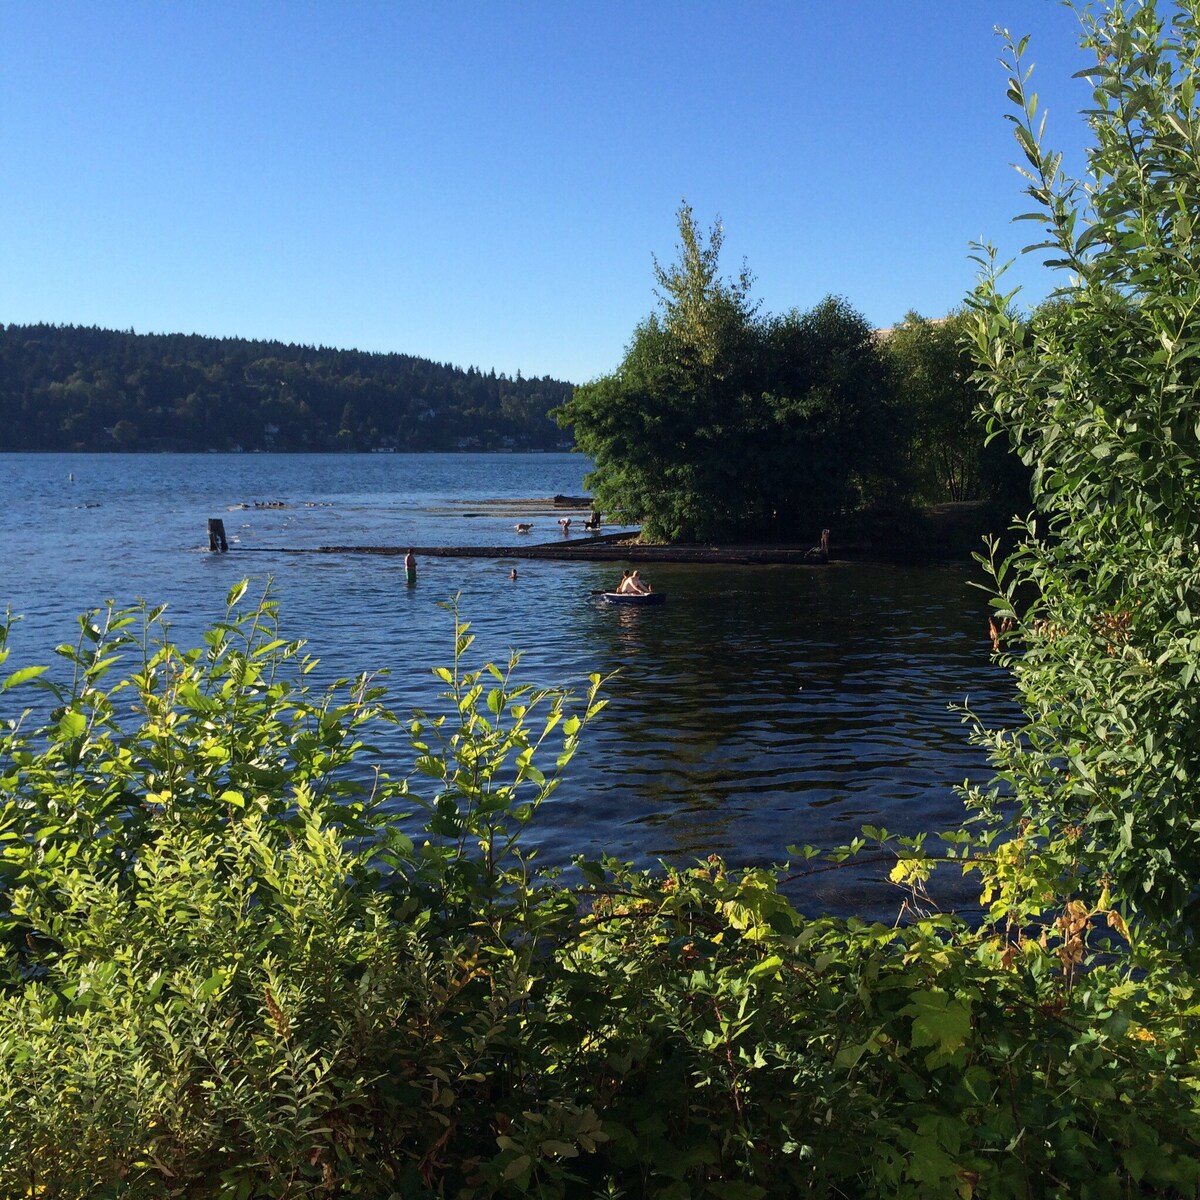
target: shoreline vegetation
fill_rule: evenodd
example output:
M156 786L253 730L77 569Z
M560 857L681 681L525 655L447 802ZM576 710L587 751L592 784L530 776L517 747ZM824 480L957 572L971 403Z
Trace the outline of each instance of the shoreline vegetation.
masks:
M453 655L433 672L446 689L427 713L395 714L379 679L366 675L317 690L301 642L282 641L269 586L257 602L242 582L199 647L172 645L160 609L104 609L82 616L76 641L57 647L70 671L21 666L0 679L6 701L46 688L55 708L41 730L7 716L0 733L0 1199L517 1200L777 1200L876 1197L892 1200L1194 1200L1200 1192L1200 585L1200 329L1198 325L1200 0L1115 0L1080 10L1081 45L1095 65L1086 180L1064 176L1061 156L1046 147L1021 43L1004 34L1008 92L1033 213L1064 280L1054 302L1022 318L987 246L967 319L991 423L1032 470L1034 512L990 558L995 662L1011 672L1021 709L1014 728L989 729L964 712L992 778L963 785L964 823L904 838L867 826L843 846L788 846L786 867L731 869L715 853L686 868L639 872L612 858L576 858L571 877L539 871L530 834L615 681L592 676L580 696L521 683L519 658L475 665L469 628L453 604ZM894 924L801 915L779 884L865 862L885 865L902 901ZM590 397L657 374L662 327L646 324L642 358ZM979 885L970 915L937 907L936 870ZM371 738L380 723L407 731L411 763L386 762ZM700 487L660 519L697 520ZM736 287L718 313L747 315ZM648 476L610 479L614 491L646 485ZM714 327L692 328L703 350Z
M1011 513L1028 507L1030 471L1004 439L989 439L977 416L985 394L969 352L969 315L964 309L932 322L911 311L897 328L877 330L842 297L831 295L806 312L764 313L748 293L753 279L745 265L735 281L721 278L718 262L724 235L719 219L705 236L686 201L678 211L677 261L666 267L653 260L658 308L636 327L620 365L611 373L576 389L552 414L595 465L584 480L602 513L636 515L647 543L785 546L810 524L813 538L839 526L845 544L848 523L863 527L858 542L874 542L903 516L906 540L915 547L924 531L916 513L944 502L979 501Z

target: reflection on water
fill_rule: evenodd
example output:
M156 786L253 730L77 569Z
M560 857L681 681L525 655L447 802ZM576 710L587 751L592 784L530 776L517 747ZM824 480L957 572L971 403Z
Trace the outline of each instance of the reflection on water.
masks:
M609 706L590 730L563 786L537 820L541 861L565 864L573 853L610 853L642 864L723 854L733 863L779 863L789 844L846 842L864 822L902 832L953 827L962 814L954 786L987 770L950 705L965 701L996 724L1011 720L1008 678L988 663L985 594L969 585L970 567L831 566L827 568L660 565L643 571L670 598L662 607L605 607L591 593L614 584L621 565L526 561L510 581L510 560L430 559L420 562L417 586L406 587L400 558L274 553L201 553L207 517L224 514L241 547L298 547L328 544L520 544L511 515L464 519L462 501L581 494L585 464L576 456L110 456L0 455L0 496L14 519L0 528L1 600L25 616L11 662L49 662L53 645L72 636L73 615L109 596L169 601L176 637L190 643L222 611L225 592L241 576L273 577L286 636L305 636L326 680L385 667L397 710L432 706L439 690L429 670L453 659L453 618L441 605L455 595L476 636L476 661L523 650L523 679L583 687L588 673L606 674ZM804 907L882 912L896 905L885 886L835 872L804 886ZM401 773L411 757L399 733L382 745ZM290 508L230 508L258 500L281 501Z
M865 822L905 833L953 827L962 815L955 785L984 768L951 706L971 696L972 707L998 721L1009 717L1007 678L987 662L986 605L963 567L836 566L829 568L657 567L653 582L671 595L664 608L594 613L590 633L609 665L622 671L608 689L612 700L603 728L590 739L572 785L559 800L560 812L575 808L581 825L589 812L605 812L610 850L623 858L687 860L716 850L739 862L780 862L789 844L846 842ZM839 909L862 901L864 883L842 875L822 879L822 904ZM576 831L563 821L564 848Z

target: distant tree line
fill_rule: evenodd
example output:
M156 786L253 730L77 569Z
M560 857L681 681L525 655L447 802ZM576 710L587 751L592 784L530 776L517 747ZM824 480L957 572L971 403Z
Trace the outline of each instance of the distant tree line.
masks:
M722 231L718 223L704 239L686 203L680 208L678 261L666 267L654 262L659 309L638 325L620 366L612 373L577 389L555 415L597 465L587 480L603 510L643 523L644 534L655 540L790 539L847 513L882 507L892 512L945 501L982 500L1027 509L1029 472L1004 444L986 445L986 431L977 414L984 395L976 381L962 313L930 322L912 312L896 330L877 331L842 297L828 296L809 311L764 316L749 296L751 277L745 267L736 280L718 274Z
M175 334L139 334L73 326L0 324L0 450L374 450L458 450L551 449L571 442L546 414L570 398L573 384L546 377L534 379L461 368L403 354L381 354L244 339Z

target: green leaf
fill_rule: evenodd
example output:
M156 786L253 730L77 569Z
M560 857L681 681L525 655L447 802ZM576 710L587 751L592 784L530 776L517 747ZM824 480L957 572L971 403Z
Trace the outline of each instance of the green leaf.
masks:
M432 778L443 779L447 777L447 766L444 760L434 755L421 754L417 757L414 764L418 771Z
M531 1157L527 1154L521 1154L507 1164L502 1177L504 1181L513 1181L527 1172L531 1165Z
M575 864L587 882L598 885L604 881L605 873L602 865L598 862L577 857Z
M20 685L45 673L47 668L43 666L29 666L18 670L7 677L0 685L0 692Z
M934 1046L941 1055L951 1054L964 1044L971 1031L971 1010L969 1005L936 988L914 994L909 1004L901 1010L903 1014L912 1017L912 1046L917 1047Z
M778 976L780 969L783 965L783 959L777 955L771 955L751 968L746 977L750 981L756 980L766 975Z
M223 987L226 981L226 976L220 969L211 973L198 990L198 999L205 1000L210 998Z
M82 737L86 732L88 721L84 714L75 710L67 710L60 719L58 727L58 735L61 740L68 741Z
M544 785L546 781L544 773L530 762L523 762L519 768L519 778L523 780L528 779L540 786Z

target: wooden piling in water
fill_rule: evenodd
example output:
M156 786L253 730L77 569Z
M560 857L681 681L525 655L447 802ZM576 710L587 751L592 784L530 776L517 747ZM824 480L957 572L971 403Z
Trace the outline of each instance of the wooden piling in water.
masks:
M223 520L211 517L208 521L209 546L210 552L228 552L228 545Z

